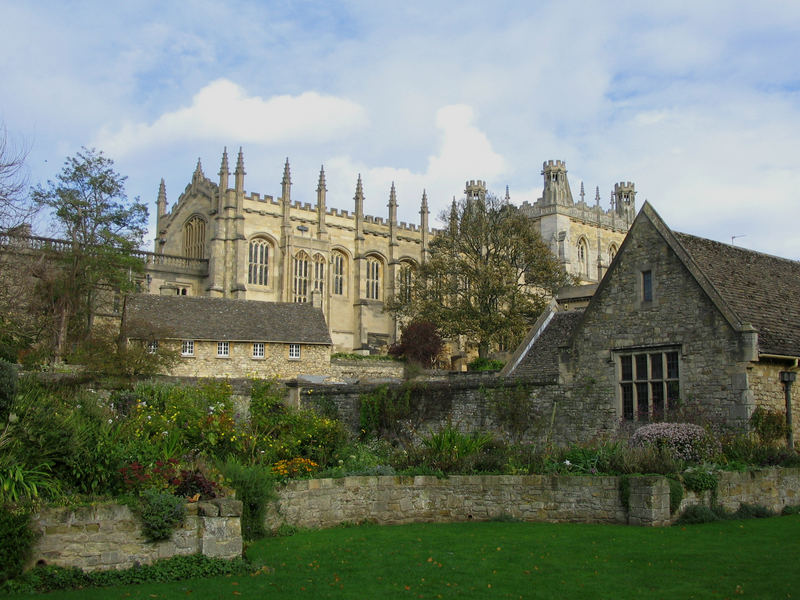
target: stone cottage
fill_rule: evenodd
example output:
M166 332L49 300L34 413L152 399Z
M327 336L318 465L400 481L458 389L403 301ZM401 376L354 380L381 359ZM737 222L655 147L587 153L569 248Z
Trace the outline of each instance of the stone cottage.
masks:
M282 303L203 297L136 294L126 298L123 317L123 332L128 341L147 344L149 350L155 352L164 347L180 350L180 359L170 371L170 375L204 377L255 377L288 379L303 375L328 375L330 371L331 338L322 311L309 303Z
M560 399L556 429L562 439L586 439L616 430L621 421L638 422L663 419L672 411L692 412L693 416L735 426L743 425L758 404L785 411L784 388L779 375L783 371L797 371L800 354L800 263L669 230L650 204L646 202L587 307L571 311L555 301L534 326L500 375L557 386L561 392L543 394L543 399ZM795 400L792 410L796 416L800 404ZM794 418L795 437L800 431Z

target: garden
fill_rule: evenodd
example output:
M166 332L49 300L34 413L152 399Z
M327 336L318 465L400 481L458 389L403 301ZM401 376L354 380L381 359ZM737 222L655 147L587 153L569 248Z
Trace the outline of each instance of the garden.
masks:
M227 381L207 380L190 386L148 381L111 392L101 392L83 380L50 381L36 376L18 377L14 366L0 362L0 537L0 580L6 591L43 572L38 568L20 576L35 540L29 525L31 515L42 505L79 506L111 500L128 505L140 518L144 535L151 541L165 540L184 518L186 502L233 495L243 502L242 531L250 546L247 563L218 565L211 559L176 557L176 566L132 574L136 581L178 578L164 573L176 570L183 578L247 573L260 570L256 543L272 543L264 524L265 512L281 482L299 478L374 475L530 474L625 475L648 473L667 475L674 484L676 498L685 489L713 492L720 469L743 470L758 466L800 466L798 455L780 444L784 429L782 415L759 409L754 415L752 433L725 431L688 423L656 423L640 428L627 438L598 440L568 447L520 442L514 434L502 437L485 432L464 433L454 424L408 436L401 435L394 424L414 408L406 395L379 388L361 398L361 435L352 434L337 418L335 407L321 406L318 410L291 408L284 403L284 387L274 381L252 380L250 403L246 408L236 401ZM686 514L687 521L727 520L731 516L712 504L704 514ZM55 580L79 577L49 566ZM749 507L747 516L766 516L758 507Z

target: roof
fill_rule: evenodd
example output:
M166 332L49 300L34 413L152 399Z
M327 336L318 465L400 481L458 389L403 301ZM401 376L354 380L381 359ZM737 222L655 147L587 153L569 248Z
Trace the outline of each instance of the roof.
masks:
M160 338L220 341L296 343L331 345L331 340L322 310L307 303L282 303L220 298L136 294L127 297L124 318L128 338L141 339L155 336Z
M674 236L691 257L728 306L742 322L754 326L758 333L759 353L800 357L800 262L789 260L682 233L674 232Z
M559 349L566 344L573 330L583 315L583 310L559 311L552 309L534 325L518 351L525 354L515 355L509 363L507 369L502 370L501 375L512 375L516 377L525 378L544 383L557 382L559 374Z

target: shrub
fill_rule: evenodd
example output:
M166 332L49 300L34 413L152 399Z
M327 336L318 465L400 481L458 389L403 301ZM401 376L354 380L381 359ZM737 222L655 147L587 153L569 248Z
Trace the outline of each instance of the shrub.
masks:
M716 509L703 504L688 506L677 520L676 525L698 524L718 521L724 518L724 511L718 508Z
M668 477L667 480L670 490L670 514L675 514L679 508L684 496L684 489L682 484L676 477Z
M30 514L25 510L13 510L6 506L0 506L0 551L0 582L17 577L22 571L31 553L36 536L30 525Z
M786 516L789 515L795 515L800 514L800 505L786 505L781 512L781 514Z
M0 591L12 594L29 594L49 592L57 590L80 589L92 586L98 587L157 582L164 582L231 575L236 576L255 572L253 565L241 558L228 560L195 554L193 555L182 555L160 560L148 565L138 565L129 569L85 572L75 567L69 568L45 565L35 567L16 579L5 584Z
M731 518L739 519L768 518L776 516L775 512L763 505L743 503L741 503L739 507L731 516Z
M787 434L787 428L785 416L783 412L760 406L758 406L751 415L750 420L750 424L763 445L771 445L780 440Z
M266 534L265 521L267 503L274 498L273 479L270 469L257 465L246 466L230 458L226 462L220 465L220 470L236 492L236 498L243 502L242 524L241 522L243 538L248 541L263 538Z
M12 404L17 392L18 375L16 365L10 363L0 359L0 422L5 421L11 411Z
M184 499L177 497L170 493L147 489L142 492L138 509L139 515L142 521L142 529L145 536L149 541L158 541L170 538L175 527L183 523L186 511Z
M649 446L668 449L676 459L691 462L703 462L711 459L720 452L720 446L718 441L702 427L686 423L654 423L638 428L628 442L631 447L640 447Z
M421 455L421 462L429 468L447 473L460 472L469 472L473 470L475 462L485 447L492 441L493 437L491 433L479 433L465 434L449 423L437 433L433 433L422 439L423 451Z
M684 483L688 489L700 493L711 490L712 491L716 490L719 480L718 475L708 468L702 467L695 468L691 467L682 473L682 478Z
M188 470L181 470L177 487L174 493L180 497L191 498L198 494L200 499L205 500L216 498L217 495L215 490L216 484L208 479L201 471L197 470L190 471Z
M469 371L493 371L502 369L505 364L503 361L478 357L472 361L467 365Z
M392 345L388 352L391 356L403 357L410 361L421 364L425 369L433 367L445 346L435 324L429 321L411 321L402 330L400 342Z

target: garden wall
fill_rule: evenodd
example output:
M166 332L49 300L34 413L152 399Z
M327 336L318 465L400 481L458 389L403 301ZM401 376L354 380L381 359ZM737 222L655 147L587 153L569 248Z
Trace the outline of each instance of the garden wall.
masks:
M86 571L129 568L137 564L149 564L156 560L177 555L197 554L228 559L242 556L241 518L242 502L230 499L217 499L209 502L187 504L187 516L184 524L174 532L170 540L153 543L147 542L141 532L140 521L127 506L110 504L73 508L46 508L34 516L34 527L41 535L34 549L32 562L63 566L78 567Z
M567 391L564 386L523 381L519 382L500 378L496 374L451 373L440 377L431 377L402 384L384 385L394 395L410 394L410 404L414 407L411 416L401 424L413 435L439 429L446 424L452 424L464 433L490 431L502 437L515 437L519 441L543 442L547 436L560 445L581 439L590 439L604 433L599 429L575 431ZM293 381L289 386L291 402L339 419L355 434L361 429L360 411L361 397L375 394L381 386L373 384L307 384ZM519 389L524 391L521 395L516 395Z
M293 481L280 488L279 497L266 519L267 528L275 529L283 523L301 527L329 527L342 523L367 521L383 524L485 520L506 516L525 521L614 523L647 526L668 526L677 515L670 515L669 488L666 478L659 476L630 477L628 508L624 506L620 491L620 478L612 476L574 476L540 475L518 476L499 475L495 476L454 476L444 479L428 476L367 476ZM800 469L773 468L742 473L725 472L720 474L718 501L729 510L736 510L740 503L763 504L777 512L785 506L800 504ZM680 508L709 500L688 492Z

